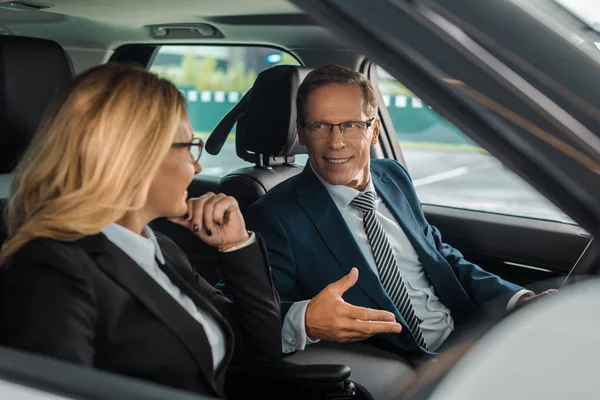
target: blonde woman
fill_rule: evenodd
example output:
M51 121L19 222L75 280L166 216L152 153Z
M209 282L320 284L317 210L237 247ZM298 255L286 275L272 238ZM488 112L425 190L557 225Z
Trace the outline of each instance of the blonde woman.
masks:
M8 208L9 237L0 251L4 272L4 320L8 344L26 350L209 395L222 395L224 375L232 359L234 342L239 359L251 366L273 366L279 362L281 341L278 297L272 283L264 245L259 237L247 231L236 200L218 193L188 200L186 188L200 169L201 140L194 138L181 93L170 83L136 66L108 64L93 68L78 77L70 87L55 99L40 129L18 167ZM199 239L220 250L219 268L234 301L225 296L197 275L181 250L167 238L149 229L149 221L165 216L191 230Z

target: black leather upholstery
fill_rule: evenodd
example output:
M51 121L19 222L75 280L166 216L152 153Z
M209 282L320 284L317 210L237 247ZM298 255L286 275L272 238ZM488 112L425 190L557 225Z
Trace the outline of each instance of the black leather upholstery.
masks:
M248 207L275 186L283 181L296 175L302 171L302 167L292 164L271 167L249 167L236 170L222 178L220 186L221 193L222 192L235 197L239 204L243 214Z
M236 140L241 138L241 150L269 156L289 156L306 153L306 149L298 143L296 124L296 96L299 85L311 69L292 66L279 66L266 70L259 74L249 94L245 110L245 114L238 123L237 135Z
M48 104L57 90L73 78L73 68L69 57L61 47L53 41L13 36L0 36L0 186L0 246L4 240L6 233L4 211L7 194L10 181L10 174L33 136Z
M236 170L222 178L219 188L221 192L236 197L243 213L254 202L276 185L301 172L302 168L294 163L294 155L307 153L305 147L299 144L296 126L296 96L299 85L311 69L292 66L277 66L262 72L249 92L243 115L238 121L236 133L237 155L246 160L255 162L256 166Z
M0 173L5 174L12 170L36 130L47 105L59 87L69 82L73 76L73 70L71 62L64 50L56 43L52 41L39 39L10 36L0 36Z

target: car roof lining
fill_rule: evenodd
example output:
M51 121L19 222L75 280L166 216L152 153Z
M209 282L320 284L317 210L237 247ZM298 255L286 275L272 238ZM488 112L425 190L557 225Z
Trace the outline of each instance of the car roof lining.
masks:
M100 3L87 0L45 0L40 3L54 4L52 8L38 11L0 11L0 27L15 35L38 37L54 40L66 48L114 50L122 45L136 43L220 44L251 43L280 46L292 50L299 48L347 48L328 31L314 22L290 3L284 0L259 0L255 1L239 0L170 0L145 0L142 8L138 0L104 0ZM223 33L224 38L190 39L157 39L152 36L148 25L166 24L170 23L207 23L213 25Z

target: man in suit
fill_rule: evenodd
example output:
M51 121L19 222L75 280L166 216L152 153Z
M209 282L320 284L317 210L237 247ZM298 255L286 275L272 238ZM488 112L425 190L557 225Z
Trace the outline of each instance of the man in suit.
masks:
M300 142L308 148L309 162L302 173L279 185L249 208L246 216L249 227L263 235L267 244L274 280L282 301L283 327L283 351L287 353L304 349L309 344L322 340L337 342L362 341L411 358L437 352L454 331L484 309L502 313L534 298L535 294L486 271L464 259L460 252L443 242L439 231L427 222L408 173L398 162L388 159L370 160L370 147L377 143L380 126L374 89L366 77L354 71L336 66L326 66L311 72L299 87L297 98L297 125Z

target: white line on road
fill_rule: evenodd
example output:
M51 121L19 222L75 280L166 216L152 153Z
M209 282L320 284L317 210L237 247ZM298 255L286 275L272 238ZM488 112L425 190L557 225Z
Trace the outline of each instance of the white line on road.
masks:
M413 181L413 186L416 187L424 186L433 183L453 178L464 175L470 172L469 168L465 166L443 172L427 176L423 178L417 179Z

